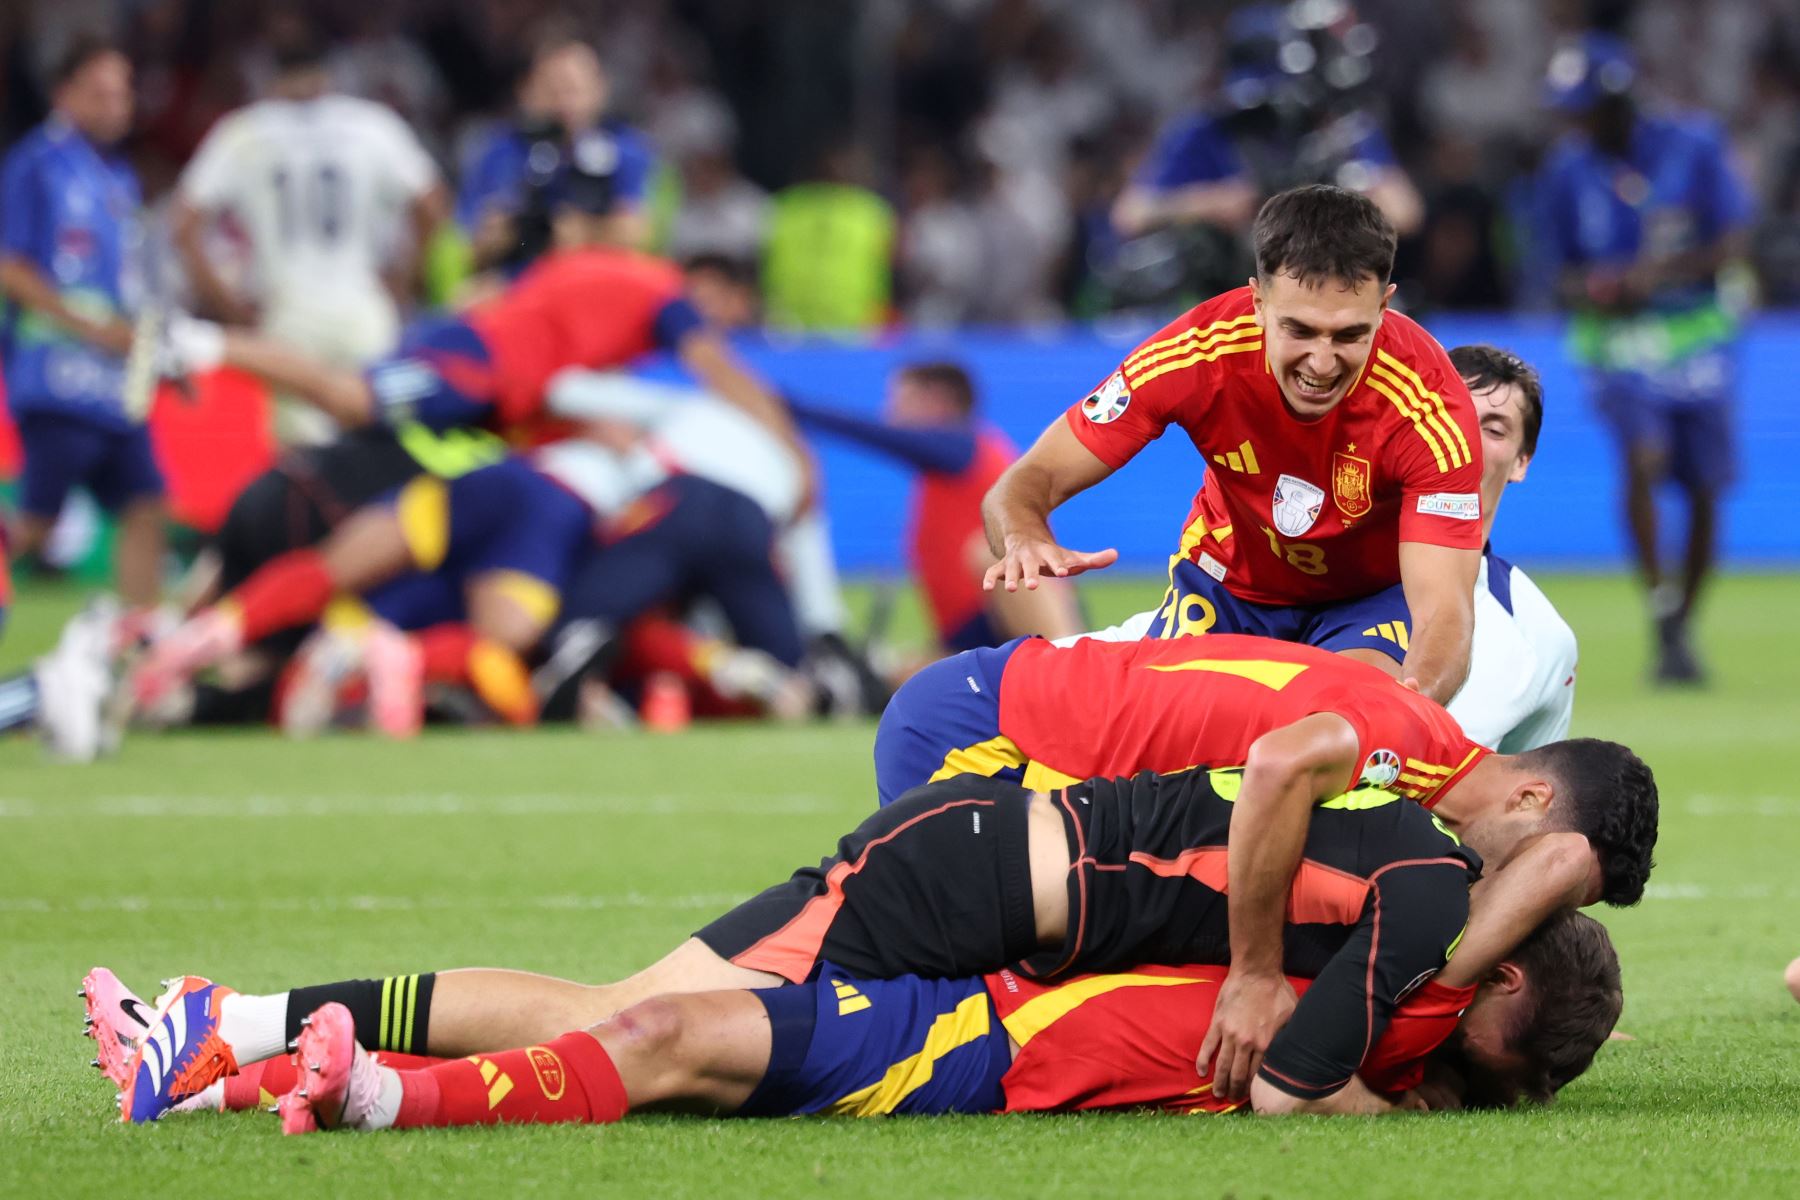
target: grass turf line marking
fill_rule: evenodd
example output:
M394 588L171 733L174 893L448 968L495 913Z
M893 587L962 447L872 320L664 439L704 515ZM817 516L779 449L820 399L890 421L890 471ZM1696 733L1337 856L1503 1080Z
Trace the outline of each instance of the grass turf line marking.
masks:
M31 914L179 912L214 913L271 912L288 913L465 911L469 910L590 911L613 909L665 910L719 910L745 899L742 893L726 893L653 896L632 892L616 895L565 894L506 898L355 895L324 897L153 897L149 896L83 897L55 901L38 897L0 897L0 912Z
M386 816L559 816L563 815L642 816L821 815L842 811L845 802L811 794L767 795L735 794L729 803L681 795L617 797L546 794L485 796L446 793L381 795L332 794L291 796L269 795L121 795L42 801L26 797L0 797L0 819L117 818L192 818L259 819L371 815Z

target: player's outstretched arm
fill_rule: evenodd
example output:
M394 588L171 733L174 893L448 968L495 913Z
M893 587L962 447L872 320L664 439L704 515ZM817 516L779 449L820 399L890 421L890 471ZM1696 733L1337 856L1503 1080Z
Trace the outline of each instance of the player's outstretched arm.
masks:
M1230 1100L1244 1097L1269 1044L1296 1007L1294 991L1283 975L1282 948L1287 896L1300 861L1313 805L1345 790L1361 748L1350 722L1332 713L1316 713L1260 737L1249 748L1240 795L1233 808L1228 837L1228 893L1232 971L1221 987L1211 1026L1200 1048L1200 1067L1215 1060L1214 1093Z
M1451 988L1476 985L1555 912L1591 905L1601 897L1601 875L1596 856L1586 837L1574 832L1545 833L1520 850L1502 869L1478 882L1472 891L1470 925L1437 981Z
M1474 594L1480 563L1480 550L1445 547L1417 542L1401 542L1399 552L1402 585L1412 622L1409 648L1401 669L1401 679L1416 680L1420 691L1440 704L1447 704L1468 675L1474 628Z
M1063 577L1109 566L1118 559L1116 548L1084 553L1059 546L1048 526L1048 515L1065 501L1108 477L1113 469L1079 441L1062 418L1057 419L1028 451L1010 466L984 498L982 510L990 547L999 559L984 575L984 588L990 591L1002 585L1007 591L1036 588L1041 575Z
M272 387L316 407L346 429L368 426L376 419L375 397L364 377L356 371L330 366L273 338L238 330L225 330L219 361L226 365L254 374ZM190 369L200 370L214 364L199 361L199 356L184 354Z
M676 355L681 363L704 387L744 411L765 426L791 448L804 477L806 495L810 497L816 493L816 472L810 451L791 416L776 394L748 369L717 332L707 328L696 328L682 336L676 347Z
M1261 1116L1300 1115L1339 1115L1372 1116L1387 1115L1406 1110L1404 1106L1394 1104L1372 1090L1357 1077L1337 1091L1320 1099L1303 1099L1283 1091L1259 1077L1250 1086L1249 1095L1252 1110Z

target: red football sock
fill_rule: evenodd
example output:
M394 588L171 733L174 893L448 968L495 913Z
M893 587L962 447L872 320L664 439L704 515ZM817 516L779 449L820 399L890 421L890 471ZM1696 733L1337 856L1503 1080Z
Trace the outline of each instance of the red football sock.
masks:
M269 1107L295 1086L298 1075L292 1055L285 1054L253 1063L225 1079L223 1106L227 1112ZM448 1061L441 1058L384 1051L374 1054L379 1063L400 1070L420 1070Z
M609 1123L619 1120L629 1109L624 1085L609 1055L595 1038L583 1032L573 1032L544 1045L457 1060L421 1070L401 1071L402 1097L394 1127L453 1126L500 1123Z
M425 682L466 686L469 682L469 657L477 638L470 626L459 623L444 623L420 631L413 635L422 653Z
M447 623L431 627L414 635L423 653L425 682L467 687L501 719L512 725L534 725L538 715L538 703L531 687L530 672L520 656L503 645L481 637L465 624Z
M275 632L315 621L324 611L336 589L322 555L316 549L302 548L279 556L260 568L222 602L236 607L239 612L244 644L253 643Z

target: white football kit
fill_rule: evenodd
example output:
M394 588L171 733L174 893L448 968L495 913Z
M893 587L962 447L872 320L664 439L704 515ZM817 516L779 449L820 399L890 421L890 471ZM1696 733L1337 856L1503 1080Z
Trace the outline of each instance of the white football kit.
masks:
M1518 753L1565 738L1572 719L1578 647L1573 632L1536 584L1520 569L1488 552L1482 556L1475 596L1475 620L1469 676L1447 707L1472 740L1503 753ZM1065 646L1086 637L1109 641L1136 640L1146 636L1158 612L1150 609L1104 630L1057 640L1056 644Z
M437 167L407 124L386 105L355 97L333 94L302 101L271 99L255 102L220 119L180 177L179 194L198 210L226 216L250 253L251 292L261 307L261 330L336 366L358 367L392 350L399 334L399 313L380 273L403 236L406 207L438 183ZM331 433L330 422L314 410L284 404L277 420L284 440L317 441Z

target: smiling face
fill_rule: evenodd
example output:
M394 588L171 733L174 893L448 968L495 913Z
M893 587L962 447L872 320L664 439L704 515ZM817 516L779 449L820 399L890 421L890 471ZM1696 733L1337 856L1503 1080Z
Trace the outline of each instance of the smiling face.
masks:
M1265 356L1290 410L1303 421L1321 419L1342 401L1363 370L1395 287L1366 275L1354 287L1330 278L1311 285L1290 274L1279 271L1267 279L1251 279L1256 314L1264 332Z

